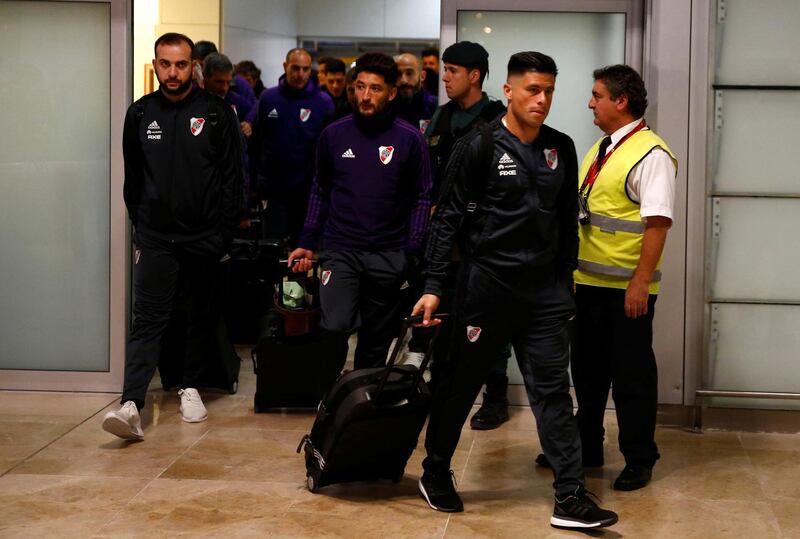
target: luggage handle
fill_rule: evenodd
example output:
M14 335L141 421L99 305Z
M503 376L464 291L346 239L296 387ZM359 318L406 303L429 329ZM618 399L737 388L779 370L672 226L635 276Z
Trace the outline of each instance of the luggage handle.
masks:
M310 283L319 283L319 271L321 266L318 259L311 258L312 267L311 270L312 273ZM283 304L284 284L284 280L282 277L278 283L278 296L282 306ZM278 264L288 269L288 259L279 259ZM314 299L315 305L319 300L317 294ZM309 307L313 307L310 304Z
M386 367L376 390L372 398L373 401L378 402L390 375L393 370L405 336L411 326L423 321L423 314L410 317L404 318L402 328L399 336L393 349ZM427 349L423 360L415 374L408 399L413 398L414 393L420 382L430 360L435 342L441 330L441 323L432 328L434 333L429 341ZM431 317L440 319L449 316L445 313L436 313Z

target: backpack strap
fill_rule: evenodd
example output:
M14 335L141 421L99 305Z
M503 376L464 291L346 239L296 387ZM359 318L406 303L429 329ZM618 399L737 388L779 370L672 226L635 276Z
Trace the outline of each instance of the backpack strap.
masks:
M474 214L478 208L486 192L486 188L491 171L491 167L494 155L494 141L492 124L484 122L480 122L477 127L481 141L480 141L478 173L470 176L471 182L467 187L468 201L466 209L467 213Z

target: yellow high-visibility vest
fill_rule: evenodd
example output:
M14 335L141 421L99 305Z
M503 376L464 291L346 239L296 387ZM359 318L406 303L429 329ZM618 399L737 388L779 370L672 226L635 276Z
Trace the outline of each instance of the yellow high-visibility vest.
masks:
M579 226L579 241L578 268L574 275L575 283L602 287L626 289L638 263L641 252L644 228L640 215L640 205L629 198L626 189L627 175L644 157L657 147L668 153L677 168L677 160L664 141L650 130L642 130L635 133L614 150L599 172L588 198L591 224ZM579 188L586 176L599 149L601 138L587 153L583 160L579 174ZM660 259L649 286L649 294L657 294L660 288Z

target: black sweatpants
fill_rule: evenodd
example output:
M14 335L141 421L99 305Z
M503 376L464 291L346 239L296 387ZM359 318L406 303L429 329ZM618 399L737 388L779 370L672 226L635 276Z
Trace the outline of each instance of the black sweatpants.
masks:
M446 364L447 369L435 393L425 444L428 456L422 464L426 471L448 469L460 437L461 429L488 374L508 342L512 343L536 420L541 445L553 468L555 476L554 487L558 495L573 491L583 484L580 441L573 413L568 371L569 355L567 322L574 312L574 304L567 282L557 279L552 269L537 275L529 273L521 279L500 279L472 264L464 263L460 273L450 359Z
M652 323L657 295L649 295L647 314L634 319L626 317L624 311L625 289L578 285L576 289L577 316L575 345L572 360L572 375L578 403L577 418L585 455L600 458L603 454L604 429L603 420L610 386L615 405L619 430L619 446L627 464L653 466L659 456L655 440L658 388L656 360L652 347Z
M124 382L121 402L134 401L139 409L143 408L147 389L160 359L163 337L170 319L179 282L185 280L188 290L188 315L183 377L183 387L197 387L198 376L203 366L202 362L207 353L207 337L213 330L212 322L217 320L213 310L218 293L219 283L220 260L225 252L221 235L185 243L174 243L137 233L135 240L134 269L134 317L132 330L127 344Z
M327 338L345 337L358 329L358 342L355 354L354 365L355 369L377 367L385 364L391 341L399 332L406 305L405 297L410 290L406 277L408 262L403 250L387 251L325 251L320 254L321 276L320 288L321 316L320 326ZM332 357L329 361L342 365L346 358Z

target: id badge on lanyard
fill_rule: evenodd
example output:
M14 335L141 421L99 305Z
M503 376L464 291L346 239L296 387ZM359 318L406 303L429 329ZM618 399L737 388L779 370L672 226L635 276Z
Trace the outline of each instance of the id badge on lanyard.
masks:
M645 128L646 124L643 118L636 127L617 142L615 146L603 156L597 155L589 170L579 190L578 197L578 217L580 225L589 225L591 222L591 213L588 199L592 189L601 169L605 163L618 148L629 138L637 132Z

